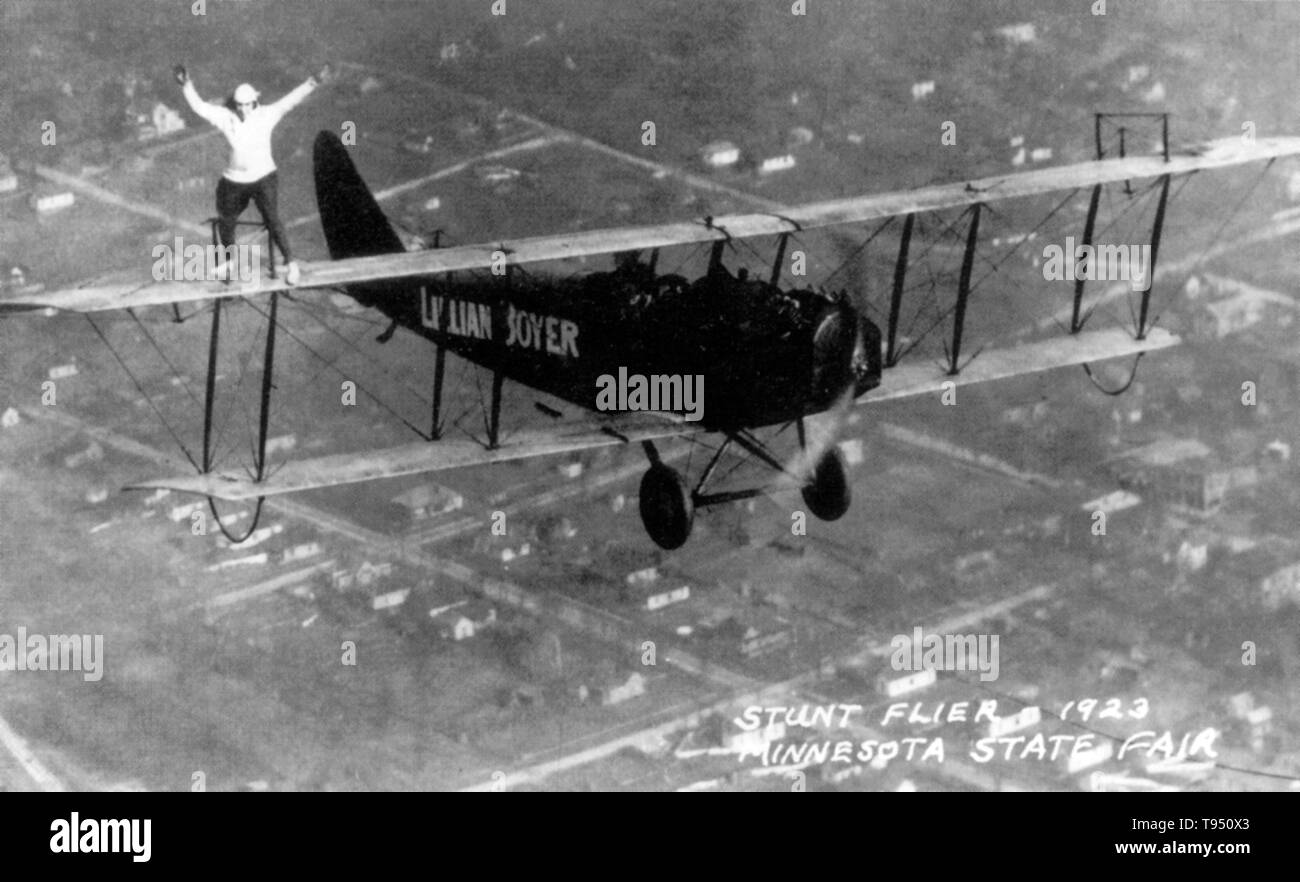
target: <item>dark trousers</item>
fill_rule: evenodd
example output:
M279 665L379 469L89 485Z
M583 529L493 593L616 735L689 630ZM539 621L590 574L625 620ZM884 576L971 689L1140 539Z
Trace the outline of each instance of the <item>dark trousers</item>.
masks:
M278 182L277 172L273 172L253 183L237 183L222 177L217 185L216 200L218 219L218 233L221 245L226 248L236 243L236 221L252 199L269 230L273 245L279 248L286 262L292 259L288 240L277 210Z

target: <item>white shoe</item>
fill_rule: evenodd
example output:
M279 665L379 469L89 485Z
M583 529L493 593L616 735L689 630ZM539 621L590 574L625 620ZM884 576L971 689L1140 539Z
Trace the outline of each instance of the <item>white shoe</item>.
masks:
M287 266L285 278L286 283L290 286L297 286L300 280L300 269L297 261L290 261Z

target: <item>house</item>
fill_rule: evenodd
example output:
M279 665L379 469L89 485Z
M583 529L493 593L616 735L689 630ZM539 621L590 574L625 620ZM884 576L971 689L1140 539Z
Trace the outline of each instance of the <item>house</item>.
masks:
M458 604L454 608L442 610L430 610L430 617L434 619L442 636L457 641L468 640L484 629L496 623L497 619L495 608L483 600L471 600L463 604Z
M759 174L765 175L787 170L794 168L796 165L796 159L793 154L787 153L769 157L762 160L759 164L758 170Z
M39 214L48 214L72 206L75 202L74 194L69 190L64 190L47 183L41 183L34 189L30 198L30 206Z
M1183 572L1197 572L1205 568L1208 558L1208 544L1204 541L1197 543L1184 540L1181 544L1176 554L1176 562L1179 570Z
M1266 454L1271 458L1275 458L1281 462L1290 462L1292 446L1288 443L1280 440L1274 440L1267 445L1264 449Z
M432 134L428 134L421 137L417 136L404 139L402 142L402 147L409 152L419 154L426 154L432 152L437 145L437 141Z
M1279 609L1289 601L1300 605L1300 562L1279 568L1263 578L1259 584L1261 599L1266 607L1273 610Z
M1200 339L1209 340L1219 339L1258 324L1272 316L1285 320L1295 309L1295 301L1285 294L1256 287L1237 280L1208 273L1189 277L1184 289L1193 310L1190 321L1193 334Z
M13 263L0 270L0 291L12 296L37 293L44 290L44 283L32 281L27 267L21 264Z
M1007 408L1002 412L1001 419L1004 423L1020 425L1036 423L1042 420L1048 413L1048 406L1046 401L1040 401L1030 405L1023 405Z
M284 549L282 556L282 562L286 563L300 561L320 554L323 549L319 542L306 542Z
M509 563L519 558L529 556L532 550L531 542L520 537L529 531L516 528L520 535L516 536L506 535L494 535L488 532L480 532L475 538L472 547L475 553L488 555L498 559L503 563Z
M382 577L392 576L392 562L386 562L375 564L365 560L356 570L338 569L330 573L331 586L339 590L346 590L355 586L366 587Z
M1088 550L1091 554L1105 549L1104 535L1112 534L1117 530L1128 533L1144 533L1149 527L1153 516L1142 503L1144 498L1126 490L1118 490L1086 501L1063 517L1062 534L1065 547ZM1100 512L1105 518L1098 517Z
M1231 483L1232 473L1216 466L1209 447L1194 439L1165 438L1126 452L1115 469L1120 486L1167 503L1192 513L1203 514L1212 512L1219 507Z
M461 509L465 503L463 495L437 483L428 483L410 489L392 498L392 502L406 508L412 520L421 520Z
M848 439L840 442L838 446L844 458L846 465L851 466L859 465L863 463L865 459L863 448L863 443L861 439Z
M629 586L638 587L652 584L658 579L659 575L658 568L652 566L633 571L626 576L626 582Z
M12 192L18 189L19 182L17 177L13 172L8 157L4 154L0 152L0 193Z
M887 676L884 672L878 675L875 681L875 688L880 694L888 698L895 698L934 685L937 679L936 671L932 668L925 668L900 677Z
M639 696L645 694L645 678L641 673L633 671L623 682L616 681L597 690L603 705L615 705Z
M709 143L702 149L701 154L704 165L710 168L724 168L735 165L740 160L740 151L737 145L729 141L722 140Z
M278 452L288 452L293 450L296 446L296 435L292 434L285 434L287 435L274 436L267 439L265 449L267 455Z
M1141 503L1141 498L1132 493L1119 490L1085 502L1081 504L1080 508L1087 513L1102 512L1108 515L1134 507Z
M151 113L152 123L157 136L161 137L186 129L186 123L182 116L175 110L158 101L153 107Z
M773 626L769 628L760 629L754 626L749 626L743 633L740 642L740 652L749 659L773 652L789 646L791 642L791 633L788 627Z
M191 502L175 506L170 510L169 515L170 520L177 523L191 518L194 513L207 510L207 504L205 500L200 499Z
M1248 692L1244 692L1233 695L1229 699L1229 708L1233 716L1239 719L1244 719L1247 713L1254 709L1255 705L1254 700L1254 696Z
M788 131L786 141L786 146L791 149L795 149L801 147L811 144L815 139L815 133L810 129L804 126L795 126Z
M1192 329L1195 336L1202 339L1219 339L1257 324L1264 318L1265 302L1247 295L1237 295L1230 297L1202 303L1192 316Z
M647 596L645 605L648 610L653 611L663 608L669 605L687 600L690 596L690 590L689 586L684 585L672 590Z
M1221 505L1230 483L1230 475L1227 471L1192 468L1173 468L1155 475L1155 495L1173 506L1195 513L1211 513Z
M992 568L996 567L998 562L996 554L991 548L958 556L953 563L954 572L959 576L963 576L985 572Z
M1243 552L1225 557L1214 569L1214 579L1228 591L1241 592L1256 597L1264 608L1271 611L1278 611L1290 603L1300 605L1300 564L1292 554L1269 544L1262 544Z
M406 601L412 589L410 588L403 588L376 595L372 597L372 609L379 610L393 608L400 606Z
M265 565L268 561L268 554L264 552L258 554L241 557L218 562L205 568L206 573L217 572L240 567Z
M538 521L535 531L538 540L543 543L556 543L573 539L577 534L577 530L569 518L561 515L549 515L543 517Z
M92 441L86 449L69 455L64 459L64 464L66 468L72 469L91 462L96 462L102 460L104 456L104 451L99 443Z
M782 722L775 722L768 726L747 731L733 729L729 727L724 730L722 736L722 746L723 752L757 756L761 756L769 743L782 741L786 736L786 724Z
M1036 27L1033 23L1025 22L1000 27L996 29L996 33L1012 44L1020 44L1033 42L1037 39Z

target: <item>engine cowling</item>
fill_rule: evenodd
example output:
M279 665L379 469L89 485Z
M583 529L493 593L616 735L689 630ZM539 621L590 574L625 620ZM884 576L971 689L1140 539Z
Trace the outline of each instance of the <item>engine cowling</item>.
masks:
M846 303L826 306L817 316L812 326L812 395L815 402L822 407L829 406L848 388L857 386L855 358L861 346L860 324L855 310Z

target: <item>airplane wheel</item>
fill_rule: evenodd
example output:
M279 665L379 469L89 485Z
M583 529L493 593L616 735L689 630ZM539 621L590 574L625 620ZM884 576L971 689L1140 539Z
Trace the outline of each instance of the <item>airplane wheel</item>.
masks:
M640 487L640 511L644 526L651 539L662 548L670 550L680 547L687 541L693 526L694 507L690 492L680 474L670 467L661 463L656 463L644 474Z
M816 517L824 521L834 521L846 514L851 502L851 489L847 481L842 455L837 447L830 447L818 460L812 479L801 491L805 504Z

